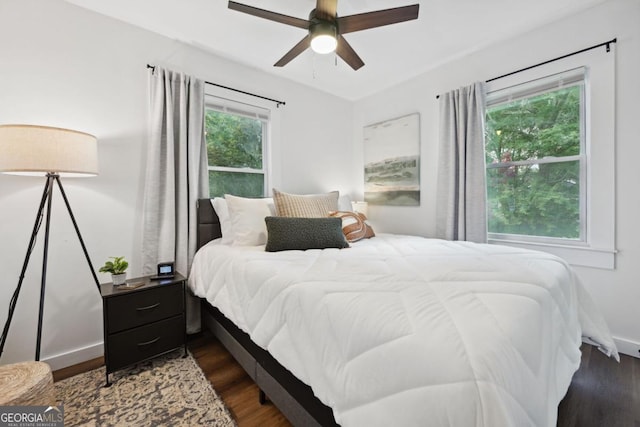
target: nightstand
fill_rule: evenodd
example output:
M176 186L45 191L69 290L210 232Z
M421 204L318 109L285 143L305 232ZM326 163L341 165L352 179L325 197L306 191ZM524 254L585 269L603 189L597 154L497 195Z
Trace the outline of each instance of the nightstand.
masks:
M142 286L132 289L121 288L110 283L100 285L103 304L104 345L106 372L106 387L110 386L109 374L136 363L153 358L184 346L184 355L187 355L185 301L185 278L177 274L173 279L151 280L149 276L130 279L128 283L144 282Z

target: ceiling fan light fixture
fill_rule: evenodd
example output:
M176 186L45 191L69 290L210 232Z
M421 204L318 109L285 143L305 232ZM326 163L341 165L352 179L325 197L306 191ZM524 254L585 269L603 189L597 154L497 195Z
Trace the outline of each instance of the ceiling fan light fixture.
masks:
M328 22L318 22L310 27L310 34L311 40L310 44L313 51L320 54L327 54L335 51L337 46L336 26Z
M310 47L313 51L322 54L334 52L354 70L358 70L365 64L355 51L344 38L344 34L375 28L417 19L420 5L416 4L339 17L337 11L338 0L315 0L316 8L312 9L307 20L239 3L229 0L228 5L229 9L272 21L307 30L308 34L275 63L274 67L283 67Z
M335 51L337 46L337 42L336 38L330 35L319 35L312 38L311 42L311 46L314 52L321 54L327 54Z

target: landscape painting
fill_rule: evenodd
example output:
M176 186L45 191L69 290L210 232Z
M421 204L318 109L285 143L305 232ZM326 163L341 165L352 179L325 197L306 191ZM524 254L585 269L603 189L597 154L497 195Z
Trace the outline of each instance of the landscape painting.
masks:
M364 200L371 204L398 206L420 206L420 148L419 113L409 115L364 127Z

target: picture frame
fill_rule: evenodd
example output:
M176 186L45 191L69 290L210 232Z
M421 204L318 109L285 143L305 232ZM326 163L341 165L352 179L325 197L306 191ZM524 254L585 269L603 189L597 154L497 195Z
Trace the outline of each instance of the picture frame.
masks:
M364 198L366 202L375 205L404 206L420 206L420 116L418 112L408 115L365 126L363 131L364 143Z

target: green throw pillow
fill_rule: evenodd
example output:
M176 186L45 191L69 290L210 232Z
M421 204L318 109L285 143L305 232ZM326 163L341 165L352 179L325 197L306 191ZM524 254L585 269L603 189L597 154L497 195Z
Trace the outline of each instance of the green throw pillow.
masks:
M325 249L326 248L347 248L349 245L342 231L342 220L339 218L313 218L281 217L269 216L265 218L267 230L267 241L265 250L271 252L290 250Z

